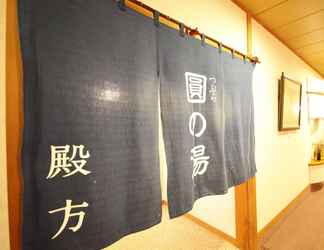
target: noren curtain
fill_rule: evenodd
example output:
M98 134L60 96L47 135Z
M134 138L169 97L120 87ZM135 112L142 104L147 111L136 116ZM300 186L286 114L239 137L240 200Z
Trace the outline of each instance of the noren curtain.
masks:
M21 0L19 4L20 24L24 69L24 125L23 166L24 197L23 206L23 249L32 250L84 249L89 250L103 248L127 234L147 228L161 221L161 203L158 149L158 72L156 56L156 30L152 20L130 10L121 11L113 1L77 1Z
M158 99L159 93L168 170L168 200L170 217L176 217L190 210L197 199L207 195L226 193L229 187L242 183L255 174L252 82L253 64L233 57L229 54L157 23L129 9L124 8L109 0L88 1L48 0L19 0L20 35L23 58L24 82L24 137L22 154L23 184L23 250L39 250L76 249L89 250L103 248L128 234L151 227L161 221L161 200L158 151Z
M162 120L168 170L168 200L170 216L175 217L191 210L195 201L203 196L227 193L228 188L246 181L255 174L256 170L254 156L254 130L252 80L254 65L219 49L210 46L188 36L180 36L178 32L167 27L161 27L158 34L160 59L161 103Z

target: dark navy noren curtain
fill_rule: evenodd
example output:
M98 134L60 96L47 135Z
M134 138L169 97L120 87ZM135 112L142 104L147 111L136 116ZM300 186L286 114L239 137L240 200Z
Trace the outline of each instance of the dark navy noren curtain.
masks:
M20 26L24 73L24 131L23 156L23 250L68 250L75 249L86 250L101 249L119 239L124 235L144 229L159 223L161 219L161 202L158 151L158 96L159 86L157 62L156 29L152 20L130 10L122 11L110 0L87 1L51 0L19 0Z
M254 156L254 130L252 84L252 73L255 65L237 58L233 58L232 55L218 49L205 44L198 40L185 36L180 36L178 32L166 27L161 27L158 34L160 61L161 101L161 108L168 174L168 179L167 183L169 211L171 218L181 215L191 210L195 201L203 196L227 193L228 189L249 179L256 172Z
M197 40L183 35L129 9L125 11L112 0L83 1L69 0L19 0L20 35L23 59L24 79L24 137L22 154L23 184L23 250L67 250L76 249L85 250L102 249L128 234L151 227L161 221L161 201L158 148L158 102L159 92L168 171L168 198L170 217L176 217L190 210L197 199L206 195L226 193L229 187L242 183L255 174L252 81L253 64L239 59Z

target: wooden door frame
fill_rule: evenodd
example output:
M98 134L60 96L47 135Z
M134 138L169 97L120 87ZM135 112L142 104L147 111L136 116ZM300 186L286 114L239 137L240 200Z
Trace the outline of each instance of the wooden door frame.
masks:
M7 150L8 197L10 233L10 240L11 250L21 250L22 199L21 157L22 130L23 126L22 79L22 66L19 39L17 11L17 0L7 0L6 35L6 132L7 140L6 142ZM235 187L236 235L237 245L243 250L257 250L257 229L256 206L256 181L254 176L247 182ZM248 55L252 55L252 17L247 13L247 51Z
M22 68L19 41L17 9L17 4L16 0L7 0L6 33L6 117L6 140L7 162L8 195L10 242L11 250L21 250L21 234L22 212L22 192L21 163L21 154L22 132L23 125L22 96Z
M257 224L257 215L256 192L256 176L246 182L236 187L235 188L235 200L236 222L236 239L238 242L238 244L242 250L256 250L258 245ZM247 54L252 57L252 49L253 33L252 16L248 13L246 13L246 25L247 33L246 31Z

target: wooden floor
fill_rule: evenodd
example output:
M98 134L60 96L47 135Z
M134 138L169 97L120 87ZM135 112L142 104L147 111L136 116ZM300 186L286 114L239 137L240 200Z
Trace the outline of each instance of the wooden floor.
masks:
M236 247L222 239L217 235L200 226L191 220L183 216L176 219L169 220L166 207L163 211L163 218L162 223L147 230L134 234L125 237L109 247L105 248L105 250L238 250Z

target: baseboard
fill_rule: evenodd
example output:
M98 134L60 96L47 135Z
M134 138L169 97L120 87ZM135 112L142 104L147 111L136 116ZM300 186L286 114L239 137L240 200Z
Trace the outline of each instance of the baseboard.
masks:
M308 185L305 189L294 198L284 209L280 212L265 226L258 232L258 240L259 242L270 232L272 228L276 225L283 219L289 215L290 211L300 203L305 195L306 195L306 193L310 192L310 186Z
M222 238L227 241L228 241L234 245L239 248L239 242L233 237L218 229L206 223L195 216L192 215L188 213L187 213L182 216L184 216L197 224L210 232ZM162 203L163 206L168 206L168 205L167 201L163 200Z
M309 192L310 192L310 186L308 185L305 189L294 198L284 209L280 212L265 226L258 232L258 241L261 242L264 237L270 232L272 228L276 225L283 219L287 216L288 216L291 211L302 201L304 196ZM212 226L208 224L196 217L188 213L184 215L184 216L198 224L209 231L230 242L239 248L239 242L233 237ZM167 201L163 200L162 203L163 206L168 206L168 205Z

